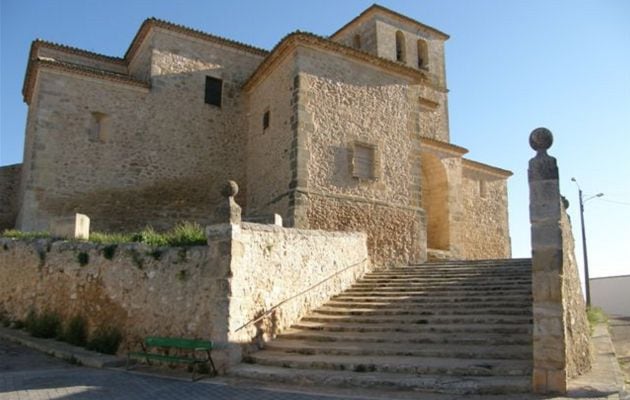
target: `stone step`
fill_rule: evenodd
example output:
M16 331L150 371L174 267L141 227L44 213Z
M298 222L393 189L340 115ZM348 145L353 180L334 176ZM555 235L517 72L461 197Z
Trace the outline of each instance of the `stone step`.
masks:
M345 315L388 316L405 315L418 317L427 316L469 316L481 315L512 316L526 316L531 318L532 314L531 307L527 306L520 309L515 307L511 308L502 308L482 307L464 308L406 307L408 308L394 306L390 303L383 303L383 305L376 307L365 307L365 303L352 303L330 302L323 306L317 309L317 313L331 315Z
M479 282L461 281L447 281L441 282L406 279L395 280L391 279L387 279L369 280L363 279L352 285L359 287L393 287L402 286L406 287L413 286L423 286L447 288L453 287L455 286L465 288L469 287L474 288L479 288L510 287L519 287L517 286L527 287L531 286L531 281L518 280L497 282L489 282L485 280Z
M338 315L332 315L319 312L313 312L301 320L304 321L326 323L335 323L339 322L356 323L389 324L399 325L411 324L415 325L424 324L431 327L435 325L468 324L485 324L508 325L530 325L532 322L532 316L510 316L484 315L428 316L415 316L411 315L393 316Z
M456 303L462 302L471 303L498 302L516 302L531 303L531 294L527 293L513 293L507 294L497 293L490 295L477 295L466 293L453 294L449 295L445 293L402 292L382 293L373 293L355 292L348 290L341 294L333 297L333 300L363 299L365 301L394 301L411 302L415 301L420 302L433 302Z
M520 271L516 270L494 271L487 270L481 271L472 270L467 271L437 270L420 270L406 270L408 271L392 269L393 270L377 271L372 272L367 276L374 277L391 277L393 278L403 276L418 278L427 277L450 278L471 278L484 277L492 279L493 278L526 278L531 275L531 271Z
M271 381L290 384L317 386L328 386L366 388L373 390L403 390L418 393L422 392L443 393L458 395L487 395L507 393L524 393L529 391L531 387L531 378L524 376L495 376L491 377L471 376L466 377L429 375L380 373L370 372L335 371L315 369L291 369L278 367L246 364L241 364L230 370L230 375L239 378L252 379L266 382Z
M312 330L320 330L330 332L345 332L349 331L358 332L388 332L397 334L401 332L416 333L459 333L463 332L474 333L527 334L531 332L531 326L527 325L484 324L397 324L379 325L366 323L326 322L313 322L303 320L293 326L297 329Z
M490 267L499 265L504 266L531 266L531 258L522 258L520 259L496 259L474 260L452 260L432 261L424 263L416 263L408 265L407 267L412 267L429 266L427 267L440 266L465 267L472 265L482 267Z
M319 330L306 330L294 328L289 328L278 337L280 338L294 340L302 340L328 342L347 341L353 342L382 343L390 343L443 344L482 345L531 345L532 337L528 334L512 334L508 335L497 333L493 334L487 333L472 333L462 332L450 333L420 332L398 332L394 335L390 332L365 332L347 331L331 332Z
M530 360L465 359L457 358L415 357L377 356L310 355L294 354L267 350L263 350L252 354L246 357L246 362L287 368L308 369L324 369L360 372L379 372L411 374L439 374L465 376L526 376L531 374L532 364Z
M367 308L383 308L387 309L391 308L408 310L427 311L447 311L473 312L482 308L497 308L509 310L529 310L531 313L531 302L519 300L517 301L478 301L469 302L461 301L456 302L443 300L439 302L431 302L424 299L407 299L407 301L401 301L393 302L381 299L377 299L366 297L353 300L344 300L341 295L337 299L326 302L325 306L330 307Z
M510 287L507 288L503 287L481 288L452 286L448 287L420 286L404 286L388 287L384 286L378 287L363 287L354 285L345 292L347 293L351 292L358 293L412 293L425 294L423 293L437 294L444 296L455 294L463 294L480 295L487 294L491 295L498 294L531 294L531 288L522 286Z
M449 358L475 358L498 359L511 359L528 360L532 358L532 346L522 345L466 345L448 344L427 346L426 344L392 343L394 344L382 343L377 344L368 342L348 342L338 341L333 343L329 342L302 340L278 339L270 342L265 345L266 350L307 355L326 354L334 355L391 356L403 356Z

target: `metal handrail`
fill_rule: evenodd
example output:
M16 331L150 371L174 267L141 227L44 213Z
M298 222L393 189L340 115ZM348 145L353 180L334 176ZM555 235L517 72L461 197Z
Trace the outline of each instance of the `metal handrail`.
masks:
M350 265L338 271L327 277L321 281L302 291L280 302L273 306L267 311L261 315L247 322L243 325L233 331L233 332L237 332L250 325L259 321L264 318L276 309L286 303L306 293L319 286L325 282L331 279L337 275L351 268L363 263L369 259L367 257L359 262Z

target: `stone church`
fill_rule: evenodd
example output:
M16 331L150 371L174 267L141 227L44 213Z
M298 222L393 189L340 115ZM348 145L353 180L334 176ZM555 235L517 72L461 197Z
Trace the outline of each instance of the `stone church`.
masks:
M433 258L504 258L510 256L506 181L511 172L465 158L466 149L450 143L444 49L447 34L381 6L373 5L328 37L298 31L287 35L270 51L160 20L146 19L123 56L114 57L40 40L32 43L22 94L28 107L23 164L0 168L0 228L15 227L22 230L47 230L51 219L79 212L89 216L94 231L129 231L149 225L161 230L183 220L212 223L212 215L220 199L220 189L229 178L240 184L237 198L246 219L257 221L275 213L282 217L286 228L367 231L369 251L376 264L411 263Z

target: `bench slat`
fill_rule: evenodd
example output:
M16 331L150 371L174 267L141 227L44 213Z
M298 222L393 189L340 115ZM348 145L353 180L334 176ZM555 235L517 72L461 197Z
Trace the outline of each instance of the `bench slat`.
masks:
M211 350L213 346L212 341L196 339L190 339L170 337L148 337L144 340L147 347L169 347L185 349L196 350Z
M183 363L189 364L200 363L204 363L208 361L206 360L189 358L187 357L182 357L174 356L152 353L147 353L136 352L132 353L129 353L129 358L138 359L147 359L163 361Z

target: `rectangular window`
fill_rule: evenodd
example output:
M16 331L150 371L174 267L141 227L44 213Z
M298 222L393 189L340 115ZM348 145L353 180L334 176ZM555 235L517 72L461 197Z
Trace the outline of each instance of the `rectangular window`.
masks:
M215 77L206 76L205 97L205 103L221 107L222 99L222 87L223 83L221 79L213 78Z
M355 142L353 152L353 177L361 179L376 179L375 166L375 146Z
M270 112L268 109L263 115L263 131L267 129L269 127L270 123Z

